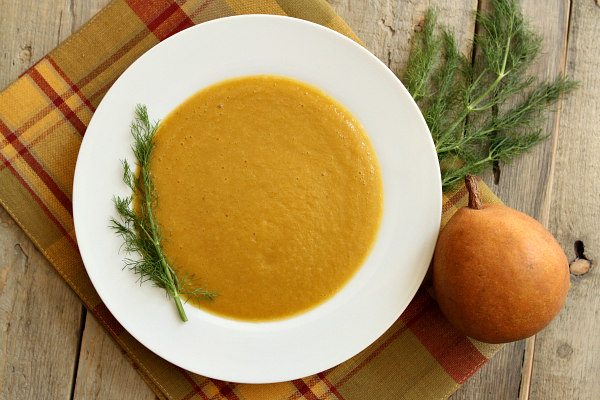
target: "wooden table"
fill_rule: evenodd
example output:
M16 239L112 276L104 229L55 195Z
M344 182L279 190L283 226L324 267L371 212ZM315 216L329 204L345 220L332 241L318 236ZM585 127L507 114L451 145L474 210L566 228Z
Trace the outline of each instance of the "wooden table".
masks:
M539 63L531 69L543 79L565 73L581 81L581 89L547 119L548 141L511 165L501 166L500 182L494 183L491 174L484 178L505 203L537 218L555 234L572 260L575 256L574 243L580 240L585 246L585 257L598 260L600 247L600 110L600 0L522 0L524 12L544 38L544 51ZM0 399L150 399L155 397L99 324L86 311L72 292L6 213L0 207ZM566 307L552 324L534 338L508 345L451 398L458 399L600 399L600 277L596 269L584 275L571 278L572 285ZM466 54L471 54L470 41L476 29L472 12L487 7L488 0L430 0L328 0L364 41L367 47L395 71L402 71L412 35L428 6L433 5L439 9L441 21L456 32ZM0 0L0 87L4 87L78 28L110 0Z

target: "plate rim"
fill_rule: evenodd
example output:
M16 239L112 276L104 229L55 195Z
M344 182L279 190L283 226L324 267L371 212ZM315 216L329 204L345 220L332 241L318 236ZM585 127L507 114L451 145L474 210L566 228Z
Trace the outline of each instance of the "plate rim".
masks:
M111 91L135 65L143 61L147 55L168 46L182 35L191 30L205 29L207 25L222 24L230 20L253 19L264 19L289 20L294 23L299 23L335 36L339 39L347 42L360 49L362 53L384 67L388 74L392 75L398 82L399 88L410 101L413 108L410 113L419 121L428 134L428 143L433 155L436 154L433 140L428 127L420 110L405 87L401 82L385 64L365 48L345 35L322 25L294 17L263 14L247 14L220 18L205 22L186 29L158 43L140 56L122 72L105 95L105 99ZM222 376L213 376L205 371L190 369L188 365L182 365L175 359L154 346L148 344L141 340L132 332L126 328L127 322L120 319L111 308L101 292L97 288L97 283L90 272L86 258L82 251L81 256L91 281L98 294L111 313L117 320L133 337L158 356L184 369L195 372L207 377L244 383L273 383L287 381L301 377L299 376L281 377L274 380L260 380L228 379ZM303 377L336 366L362 351L384 334L396 321L406 309L418 291L427 273L426 267L417 275L418 284L414 285L409 293L409 299L396 316L388 325L379 329L373 341L365 344L360 351L340 360L334 360L328 367L301 376ZM78 217L80 208L77 194L83 178L80 161L81 152L78 152L77 161L73 181L73 214L75 234L78 238L82 229L80 225L82 220ZM435 167L433 171L439 184L435 186L437 196L438 230L441 224L442 198L441 176L439 165L435 156ZM98 114L94 113L88 126L93 126L94 120ZM82 141L80 150L84 146L89 135L85 135ZM102 101L98 107L102 106Z

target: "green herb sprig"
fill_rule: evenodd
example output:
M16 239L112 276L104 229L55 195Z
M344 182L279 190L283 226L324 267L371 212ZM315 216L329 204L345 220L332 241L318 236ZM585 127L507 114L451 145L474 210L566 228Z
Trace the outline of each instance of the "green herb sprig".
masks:
M561 76L551 81L540 82L527 73L527 68L536 60L541 48L541 39L527 24L517 3L513 0L492 0L492 10L488 13L478 13L476 19L479 29L474 40L476 51L472 63L458 48L454 35L444 28L438 33L436 15L432 9L427 12L423 29L415 36L404 77L408 89L422 110L434 140L442 172L442 184L445 191L451 189L469 174L476 174L500 162L506 162L527 151L547 137L541 128L544 113L564 95L577 87L577 82Z
M120 219L111 218L111 226L123 239L123 250L128 253L138 254L138 258L125 258L125 266L138 275L141 283L148 281L165 290L168 296L174 299L179 315L184 322L188 320L182 304L181 295L191 298L200 298L213 299L215 294L200 288L190 289L188 283L179 278L165 256L161 246L161 238L158 224L153 212L157 199L149 167L150 159L154 145L154 137L159 123L152 123L149 118L146 106L138 105L135 110L135 118L131 126L131 131L133 138L132 150L136 159L137 174L126 160L122 160L123 170L123 182L133 191L130 196L123 197L115 196L114 203ZM137 207L133 207L134 195L138 197Z

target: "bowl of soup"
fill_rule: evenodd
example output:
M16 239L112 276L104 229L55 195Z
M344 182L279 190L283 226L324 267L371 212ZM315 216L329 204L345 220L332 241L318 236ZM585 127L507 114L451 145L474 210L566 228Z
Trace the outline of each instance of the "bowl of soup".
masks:
M359 353L384 333L408 305L426 274L439 229L441 210L441 186L436 153L424 119L410 95L391 71L358 43L319 25L287 17L251 15L219 19L185 30L154 47L123 73L99 105L82 143L75 172L73 198L77 241L88 273L103 302L128 332L156 354L183 368L203 375L232 382L265 383L296 379L328 369ZM153 209L160 228L164 253L177 272L218 295L211 301L189 298L184 306L190 321L183 323L161 289L139 283L137 276L124 268L120 240L108 227L115 214L112 196L129 194L122 180L121 159L133 160L129 128L136 104L145 104L151 117L159 122L149 167L158 199Z

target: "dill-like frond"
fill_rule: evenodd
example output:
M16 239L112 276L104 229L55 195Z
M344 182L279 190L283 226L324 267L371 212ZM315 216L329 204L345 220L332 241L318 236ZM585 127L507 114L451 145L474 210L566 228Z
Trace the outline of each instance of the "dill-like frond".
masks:
M434 31L437 18L434 10L428 10L422 31L416 34L413 43L413 50L406 69L406 81L407 87L415 99L420 99L425 95L430 76L435 66L436 57L440 47L440 40L434 35Z
M159 228L153 213L153 208L157 201L149 167L150 159L154 144L154 136L159 123L150 121L146 106L138 105L135 110L135 117L131 127L133 139L132 149L136 159L137 175L127 161L123 160L123 182L132 190L132 194L127 197L115 196L113 200L119 218L112 218L110 227L123 239L122 251L133 254L137 254L138 258L125 258L124 263L125 267L138 274L140 284L148 281L165 290L168 296L174 299L179 315L183 321L187 321L187 317L183 308L180 295L185 295L191 298L198 299L202 298L213 299L216 295L211 292L198 287L191 287L188 281L181 281L163 253ZM133 206L134 196L138 196L138 207Z
M541 129L542 117L561 97L577 88L577 83L563 76L548 82L541 82L527 73L527 68L536 60L541 48L541 38L532 30L524 19L518 4L515 0L492 0L491 12L477 14L476 18L479 29L474 41L477 51L474 59L471 63L458 49L454 35L446 30L437 33L435 12L427 11L423 30L416 35L409 58L404 80L409 90L421 108L431 132L436 148L442 171L442 183L444 191L450 189L468 174L476 174L500 162L507 162L530 149L546 137Z

